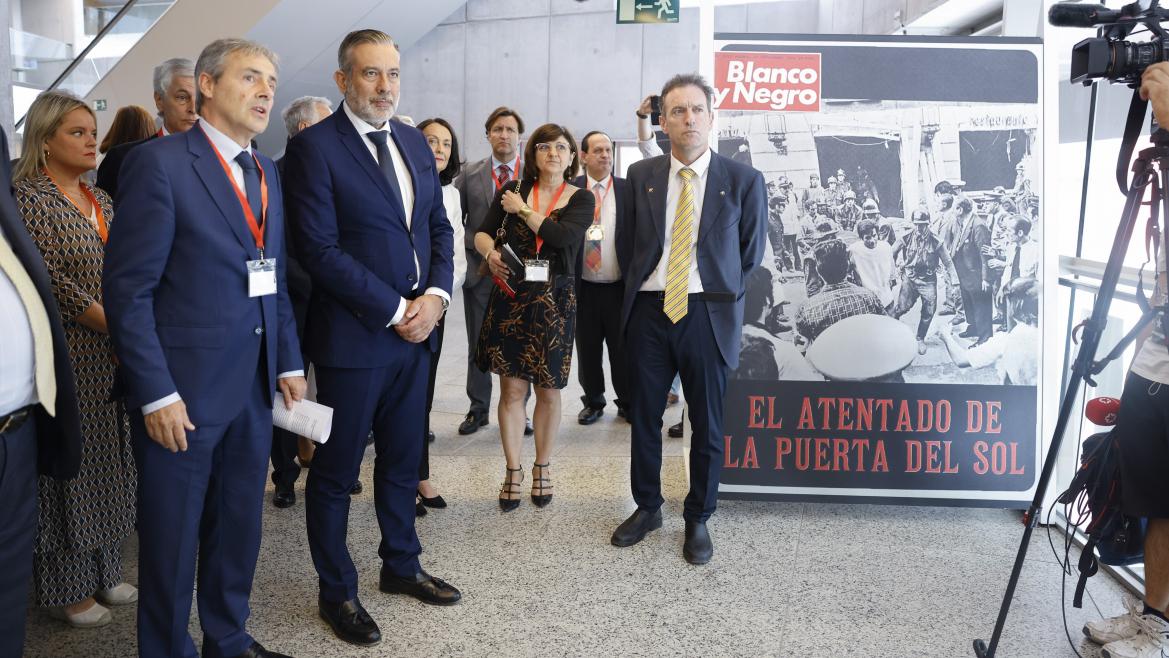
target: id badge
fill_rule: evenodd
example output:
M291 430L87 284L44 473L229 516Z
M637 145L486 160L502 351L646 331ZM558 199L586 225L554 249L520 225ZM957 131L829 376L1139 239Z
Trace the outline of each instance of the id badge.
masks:
M604 240L604 228L599 224L592 224L586 231L586 240L597 242Z
M524 261L525 269L525 281L532 282L545 282L549 281L550 275L550 265L549 261L541 259L530 259Z
M276 294L277 290L276 265L276 258L252 260L246 262L248 274L248 291L249 297L257 297Z

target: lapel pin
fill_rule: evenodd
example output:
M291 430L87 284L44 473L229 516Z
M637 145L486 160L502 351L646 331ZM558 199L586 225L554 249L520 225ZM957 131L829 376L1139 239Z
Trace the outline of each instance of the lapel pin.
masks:
M654 189L653 187L648 187L647 190L649 193L653 193Z
M720 196L725 196L725 190L720 190Z

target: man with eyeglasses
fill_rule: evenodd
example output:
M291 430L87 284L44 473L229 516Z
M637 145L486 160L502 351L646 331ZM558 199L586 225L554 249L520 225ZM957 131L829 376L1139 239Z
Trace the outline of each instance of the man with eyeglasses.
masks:
M467 265L463 299L468 343L468 360L466 390L470 405L468 412L458 429L460 435L472 434L487 425L492 389L491 374L478 369L474 362L477 344L492 286L491 277L480 275L483 259L474 248L473 237L478 231L496 194L504 184L518 177L522 171L523 164L518 146L525 129L523 120L515 110L506 106L500 106L491 112L485 123L485 132L492 149L490 156L467 166L454 183L460 194L462 204ZM526 419L524 435L533 435L532 423Z

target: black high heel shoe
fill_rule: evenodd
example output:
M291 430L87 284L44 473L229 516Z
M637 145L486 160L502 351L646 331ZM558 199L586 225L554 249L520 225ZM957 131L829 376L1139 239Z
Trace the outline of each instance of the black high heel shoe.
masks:
M550 482L549 478L536 476L536 468L540 468L540 474L543 475L546 468L550 467L550 462L542 464L533 463L533 483L531 497L534 504L542 508L548 505L551 501L552 497L552 493L544 493L553 489L552 485L543 483ZM539 490L539 494L535 493Z
M447 504L441 495L434 496L429 498L421 494L421 490L417 491L417 495L420 500L420 504L430 508L439 509L443 509L447 507Z
M523 471L522 467L516 469L506 468L507 474L500 490L499 496L499 506L503 512L508 512L514 510L519 507L521 494L519 488L523 481ZM518 481L512 481L510 474L518 471L520 474ZM517 496L512 499L511 496Z

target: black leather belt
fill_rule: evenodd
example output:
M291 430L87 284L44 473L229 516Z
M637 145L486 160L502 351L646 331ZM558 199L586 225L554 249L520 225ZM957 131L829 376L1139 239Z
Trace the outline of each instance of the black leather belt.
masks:
M31 415L32 411L32 406L27 406L0 418L0 435L17 431L21 428Z
M703 292L701 293L692 293L688 294L688 301L701 301L717 303L732 303L736 300L736 296L732 293L728 292ZM664 301L665 291L640 291L637 295L649 297L659 302Z

